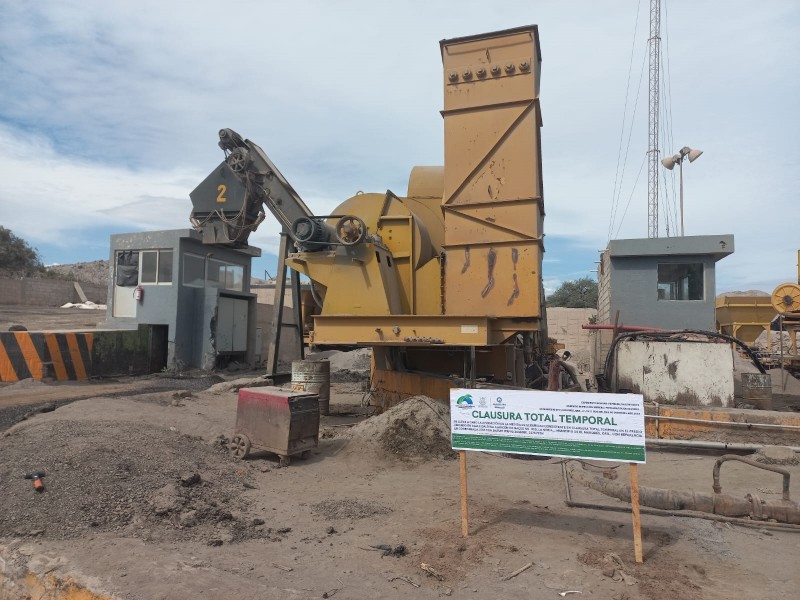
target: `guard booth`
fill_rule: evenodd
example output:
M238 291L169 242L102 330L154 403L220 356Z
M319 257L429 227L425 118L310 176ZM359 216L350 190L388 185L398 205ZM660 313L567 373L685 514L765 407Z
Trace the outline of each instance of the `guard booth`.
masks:
M162 358L165 367L211 369L225 366L231 361L253 364L256 354L256 295L250 291L251 259L261 255L261 249L246 245L236 248L229 246L203 244L201 234L191 229L171 230L111 235L108 317L100 326L106 328L136 328L140 325L149 325L153 335L163 337L164 354Z

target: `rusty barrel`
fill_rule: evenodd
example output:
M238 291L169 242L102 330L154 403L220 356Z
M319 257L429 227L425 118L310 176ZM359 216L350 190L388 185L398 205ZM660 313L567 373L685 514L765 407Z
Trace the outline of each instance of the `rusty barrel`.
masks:
M770 375L758 373L742 373L742 395L743 401L754 406L759 409L768 410L772 410L772 383Z
M330 362L327 360L319 361L292 361L292 371L291 386L293 390L304 391L317 394L319 398L319 404L320 414L325 415L330 414L329 408L330 402Z

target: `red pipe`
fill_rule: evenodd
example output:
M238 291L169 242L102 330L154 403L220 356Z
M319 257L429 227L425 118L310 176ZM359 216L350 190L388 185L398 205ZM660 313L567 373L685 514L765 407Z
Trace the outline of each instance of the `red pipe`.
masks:
M649 332L647 331L660 332L668 331L670 330L660 328L624 325L615 326L611 324L593 324L583 324L581 329L592 330L615 330L623 332Z

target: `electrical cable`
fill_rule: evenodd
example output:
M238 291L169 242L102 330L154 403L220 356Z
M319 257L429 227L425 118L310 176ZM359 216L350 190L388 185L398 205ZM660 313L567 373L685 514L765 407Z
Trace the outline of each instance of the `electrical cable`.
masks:
M632 68L636 43L636 36L638 29L638 23L640 11L641 0L638 1L637 8L633 38L632 42L628 73L621 131L620 136L615 176L614 189L612 195L612 202L609 220L608 235L610 239L613 228L613 223L618 206L618 199L617 188L619 176L620 159L622 152L622 145L624 136L627 113Z
M629 207L637 185L641 175L645 163L647 158L647 154L645 154L642 160L637 177L635 181L630 195L621 219L614 237L618 235L623 223Z

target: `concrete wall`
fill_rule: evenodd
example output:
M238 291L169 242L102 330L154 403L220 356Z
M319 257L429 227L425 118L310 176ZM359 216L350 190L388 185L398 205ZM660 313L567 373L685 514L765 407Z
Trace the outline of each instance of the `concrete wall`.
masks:
M673 342L625 340L618 344L615 359L615 369L610 382L614 391L625 389L644 395L645 400L666 404L732 407L734 403L733 352L729 344L701 342Z
M53 279L26 278L18 279L0 278L0 304L39 306L60 306L69 302L82 302L72 281ZM80 282L81 287L89 300L98 304L107 304L107 288L91 283Z
M572 355L570 362L574 364L583 372L590 372L590 355L592 344L592 337L590 331L582 329L581 326L597 315L597 310L589 308L547 307L547 324L548 336L555 339L559 343L563 344Z
M29 378L39 380L51 378L61 381L74 380L85 380L92 377L145 374L159 370L164 366L159 359L166 356L163 346L167 340L153 334L152 329L144 326L138 329L121 331L115 330L84 332L0 332L0 382L12 382Z

